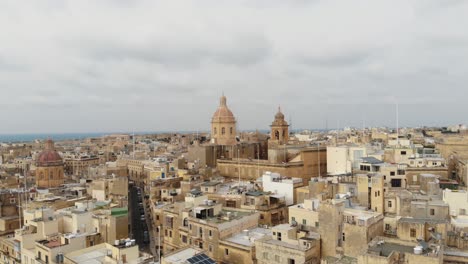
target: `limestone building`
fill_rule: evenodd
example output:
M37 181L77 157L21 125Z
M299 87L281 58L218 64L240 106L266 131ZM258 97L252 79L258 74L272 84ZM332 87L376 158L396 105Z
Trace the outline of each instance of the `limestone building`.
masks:
M218 108L214 114L212 118L211 125L211 131L212 143L220 145L234 145L237 143L236 138L236 120L233 114L227 105L227 98L223 95L220 99L220 104Z
M64 181L64 163L61 157L55 149L54 142L50 139L46 141L45 150L40 153L36 161L36 183L37 187L42 188L54 188L58 187L62 185Z

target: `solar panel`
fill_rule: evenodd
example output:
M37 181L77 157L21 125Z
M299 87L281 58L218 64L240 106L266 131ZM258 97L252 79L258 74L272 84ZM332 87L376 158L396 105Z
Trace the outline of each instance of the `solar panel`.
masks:
M188 259L187 260L189 263L194 264L215 264L217 263L206 255L207 254L202 253Z

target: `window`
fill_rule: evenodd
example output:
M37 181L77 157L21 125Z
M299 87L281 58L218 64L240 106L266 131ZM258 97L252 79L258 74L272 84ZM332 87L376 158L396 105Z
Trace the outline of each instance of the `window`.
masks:
M222 131L221 134L224 135L225 135L225 127L222 127Z
M388 207L391 208L392 206L392 201L388 201Z
M165 236L168 236L168 231L169 230L165 229Z
M390 176L395 176L395 171L391 171L390 174Z
M435 209L430 209L430 214L431 216L435 215Z
M292 217L291 220L294 221L295 221L295 217Z
M205 189L206 193L208 190L208 188L206 186Z
M410 230L410 237L414 237L412 238L416 237L416 229L412 228Z
M307 223L306 219L303 219L302 222L303 225L306 225Z
M403 181L400 179L391 179L391 187L401 187L401 182Z
M288 264L295 264L295 260L290 258L288 258Z
M401 153L400 151L401 155L406 155L406 151L401 151Z
M315 222L315 227L319 228L317 227L319 227L319 222Z
M209 252L212 252L213 250L212 245L209 245Z
M173 238L172 237L172 231L169 231L169 237Z
M16 199L14 198L10 198L10 204L15 204L16 203Z
M228 248L225 248L225 255L228 256L229 255L229 251Z
M344 243L345 239L345 233L342 233L342 240Z
M466 214L466 210L464 209L459 209L459 214L461 215L465 215Z
M233 133L233 129L234 128L230 127L230 132L231 136Z
M264 219L264 215L262 214L260 214L260 219L263 220Z
M187 243L187 236L183 235L185 236L182 236L182 241L183 243Z
M275 262L278 262L279 264L280 260L280 256L279 255L275 255Z
M397 169L397 174L400 175L405 175L405 170L400 170L402 169L398 170Z
M281 240L281 234L279 231L277 234L278 236L277 237L280 242Z
M268 260L268 252L263 252L263 259Z
M209 236L212 237L212 230L209 230Z
M390 230L391 228L390 224L385 224L385 230Z
M217 128L215 126L214 131L215 136L217 133Z

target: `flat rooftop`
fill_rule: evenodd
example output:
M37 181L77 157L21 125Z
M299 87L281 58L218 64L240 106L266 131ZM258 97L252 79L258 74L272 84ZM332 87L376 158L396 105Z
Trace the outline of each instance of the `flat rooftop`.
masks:
M202 252L202 250L200 249L189 247L190 248L183 249L179 251L175 251L174 253L169 255L170 256L164 257L164 258L166 262L177 264L185 264L187 260L188 259Z
M378 253L379 257L380 256L388 257L392 252L413 253L414 253L414 246L400 245L401 244L391 243L385 242L385 243L381 245L377 245L370 247L369 247L368 251Z
M75 256L69 257L70 259L76 263L85 264L99 264L103 263L103 261L107 253L107 249L104 245L104 247L98 248L92 251L83 253Z
M224 208L221 210L222 216L220 217L216 216L205 218L207 219L201 219L193 217L191 218L200 221L205 221L210 223L219 224L236 220L243 218L244 216L248 216L253 214L256 212L248 211L235 210L231 210ZM228 220L223 217L227 217L227 213L230 213L230 219ZM196 206L199 207L203 207L203 205L199 205L201 206Z
M233 236L227 239L226 240L226 241L245 246L254 246L256 240L265 236L266 235L271 235L272 231L270 229L260 228L256 228L248 230L248 232L244 232L244 231Z

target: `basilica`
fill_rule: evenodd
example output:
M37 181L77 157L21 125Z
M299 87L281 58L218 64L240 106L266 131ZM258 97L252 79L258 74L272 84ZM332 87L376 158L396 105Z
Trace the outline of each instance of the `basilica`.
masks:
M289 125L279 106L270 127L270 132L266 134L258 132L239 132L236 127L237 122L233 112L228 108L227 99L224 95L220 97L219 105L211 119L211 137L209 142L203 143L196 142L188 149L188 160L196 161L202 166L217 168L221 176L232 177L241 177L247 179L255 179L261 176L265 171L277 172L284 175L306 179L318 176L319 167L326 172L326 149L308 146L300 143L290 138Z

